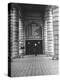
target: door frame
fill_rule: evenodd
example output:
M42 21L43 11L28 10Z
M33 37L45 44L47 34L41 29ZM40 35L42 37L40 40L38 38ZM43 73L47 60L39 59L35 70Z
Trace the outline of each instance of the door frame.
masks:
M25 40L25 53L27 56L26 51L27 53L27 49L26 44L27 46L26 42L29 41L33 41L33 40L34 39L29 39ZM41 50L43 56L43 40L34 40L34 41L41 41L41 49L42 51Z

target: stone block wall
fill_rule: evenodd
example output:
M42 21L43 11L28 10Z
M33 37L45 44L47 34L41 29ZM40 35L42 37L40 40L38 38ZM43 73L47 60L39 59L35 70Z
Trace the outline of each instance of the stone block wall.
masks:
M54 8L53 6L53 30L54 42L54 53L55 55L53 56L57 57L59 54L59 9L56 5Z
M49 55L54 56L57 54L58 56L59 52L58 54L59 48L59 33L58 26L59 28L58 21L59 23L58 16L58 7L54 6L51 6L47 7L45 14L44 20L45 18L44 29L44 48L45 54Z
M19 49L18 51L19 47L18 44L19 44L18 40L19 36L18 35L19 31L18 26L19 28L18 15L18 14L16 6L13 4L8 4L8 49L9 47L8 52L9 50L8 56L10 57L11 55L11 58L16 57L14 56L18 56L17 55L19 52L18 53Z

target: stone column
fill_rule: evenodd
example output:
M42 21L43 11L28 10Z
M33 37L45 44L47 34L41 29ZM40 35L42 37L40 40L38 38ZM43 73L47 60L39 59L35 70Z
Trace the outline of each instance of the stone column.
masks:
M48 51L47 50L47 16L45 14L45 18L44 29L44 51L46 55Z
M21 56L24 52L24 48L23 50L24 46L24 32L23 34L24 30L23 32L23 26L22 21L20 16L19 18L19 56Z
M54 54L54 44L53 31L53 18L52 11L51 7L47 7L46 10L45 15L45 19L44 32L44 42L45 46L44 44L45 48L45 54L47 54L49 56L53 56Z
M53 21L52 10L53 9L49 8L47 21L47 43L48 51L48 55L53 56L54 54L54 44L53 31Z
M8 41L9 49L9 56L12 58L17 57L19 53L19 45L18 40L19 30L19 26L18 22L19 24L18 19L18 14L19 16L17 8L15 4L9 4L9 8L8 6L9 10L9 12L8 17L9 15L8 20L8 30L9 34L8 38L10 39L8 39L9 43Z
M58 17L59 13L59 8L57 6L53 6L52 8L53 12L53 29L54 41L54 54L53 59L58 59L59 51L59 17L58 19L59 15Z

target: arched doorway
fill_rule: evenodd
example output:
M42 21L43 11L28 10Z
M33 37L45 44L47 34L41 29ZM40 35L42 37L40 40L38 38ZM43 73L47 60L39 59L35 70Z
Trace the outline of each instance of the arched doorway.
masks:
M28 25L26 28L26 43L25 41L26 45L26 54L29 55L34 55L32 54L36 55L39 54L43 54L42 47L42 27L41 29L42 26L35 22L32 22L29 24Z
M42 40L26 40L26 54L29 55L34 55L32 54L36 55L39 54L43 54L42 49Z

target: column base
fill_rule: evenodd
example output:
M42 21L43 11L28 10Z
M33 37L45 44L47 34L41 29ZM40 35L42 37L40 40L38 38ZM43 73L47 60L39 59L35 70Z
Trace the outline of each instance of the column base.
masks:
M55 54L52 58L52 60L58 60L59 59L58 54Z

